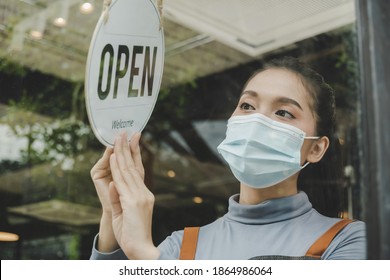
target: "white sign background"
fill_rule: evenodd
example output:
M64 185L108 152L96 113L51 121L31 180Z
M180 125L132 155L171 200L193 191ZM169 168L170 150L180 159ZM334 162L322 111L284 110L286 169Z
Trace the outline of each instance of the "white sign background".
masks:
M96 26L91 42L87 59L85 88L86 106L90 123L95 135L103 145L113 147L116 136L122 131L126 131L130 140L134 133L142 131L149 119L154 108L160 88L162 78L164 62L164 40L163 31L160 25L160 15L152 0L115 0L110 6L108 12L108 21L104 23L104 15L101 16Z

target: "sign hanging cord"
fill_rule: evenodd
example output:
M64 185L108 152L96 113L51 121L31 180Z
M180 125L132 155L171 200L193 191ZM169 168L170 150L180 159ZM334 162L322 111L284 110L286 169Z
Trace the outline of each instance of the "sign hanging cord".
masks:
M158 11L160 15L160 27L159 29L161 30L163 26L163 0L157 0L157 5Z
M103 15L104 23L107 23L109 16L109 6L111 5L112 1L113 0L104 0L103 5Z
M104 0L103 5L103 11L104 23L107 23L109 16L109 6L111 5L112 1L113 0ZM157 5L158 11L160 15L160 31L163 26L163 0L157 0Z

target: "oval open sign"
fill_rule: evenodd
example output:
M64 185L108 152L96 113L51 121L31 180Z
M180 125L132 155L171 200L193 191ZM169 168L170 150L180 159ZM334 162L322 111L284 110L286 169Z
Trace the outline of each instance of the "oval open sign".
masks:
M160 88L162 78L164 62L164 40L163 31L160 25L160 15L152 0L117 0L112 2L108 10L108 18L106 22L103 14L99 19L92 38L87 59L85 87L86 105L89 120L94 133L102 144L112 147L117 134L126 130L129 140L134 133L142 131L149 119L154 108Z

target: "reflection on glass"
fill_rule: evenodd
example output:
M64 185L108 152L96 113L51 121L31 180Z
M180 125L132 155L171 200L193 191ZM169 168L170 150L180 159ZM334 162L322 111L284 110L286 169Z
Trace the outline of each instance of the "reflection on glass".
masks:
M98 227L101 211L99 202L89 175L90 169L100 156L103 148L91 132L85 111L82 68L94 22L87 28L81 23L87 19L68 14L79 21L77 27L72 27L72 20L68 21L67 30L60 31L48 25L43 36L45 44L26 39L27 29L22 32L23 45L17 52L6 53L0 50L0 231L14 233L20 236L21 251L19 255L13 253L16 247L5 246L0 241L0 258L43 259L84 259L89 257L91 244ZM156 244L173 231L191 224L203 225L226 213L227 197L238 191L238 184L216 151L216 147L224 136L227 119L235 106L245 80L264 60L283 55L300 56L322 74L337 92L338 119L345 170L342 193L341 206L336 205L333 194L320 187L327 182L315 182L316 188L307 190L317 208L326 214L359 218L362 212L359 203L358 171L359 161L356 136L357 124L357 100L356 89L358 70L356 52L354 24L292 44L257 57L249 57L237 52L223 52L224 61L219 64L219 70L197 77L198 56L203 56L212 62L221 45L211 43L188 50L182 49L180 53L169 58L159 99L150 121L144 130L141 144L146 176L146 182L156 197L153 234ZM9 50L12 36L10 19L7 15L21 9L39 12L39 7L26 7L13 4L0 12L0 25L5 26L0 31L2 49ZM166 21L167 44L176 44L175 36L196 37L195 32ZM230 62L242 56L242 62L231 67ZM91 15L97 20L99 13L95 8ZM185 62L189 64L185 71L181 64ZM63 63L67 65L66 69L60 68ZM77 36L78 32L87 35Z

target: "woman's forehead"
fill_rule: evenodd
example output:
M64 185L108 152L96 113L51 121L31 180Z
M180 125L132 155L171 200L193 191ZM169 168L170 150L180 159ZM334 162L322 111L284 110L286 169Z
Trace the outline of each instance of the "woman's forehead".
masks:
M296 99L300 104L304 104L312 110L313 108L313 98L304 84L301 77L297 74L289 70L280 68L271 68L258 73L249 80L244 89L243 94L247 91L251 91L256 92L259 96L267 94L270 95L274 95L279 97L284 96L290 98Z
M247 82L246 88L259 86L264 87L269 86L278 89L286 89L295 90L303 86L301 81L297 74L285 69L273 68L272 69L268 69L260 72L251 78L251 80Z

